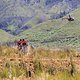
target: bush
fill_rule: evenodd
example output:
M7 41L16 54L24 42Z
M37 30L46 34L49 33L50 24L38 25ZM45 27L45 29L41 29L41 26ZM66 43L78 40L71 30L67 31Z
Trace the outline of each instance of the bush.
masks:
M8 78L9 74L8 73L8 68L4 68L4 70L0 72L0 77L3 78Z
M43 65L39 62L41 61L36 60L34 63L35 70L35 74L37 74L37 75L43 71Z
M14 77L18 77L23 74L25 74L26 70L25 72L25 69L18 67L20 66L14 65L16 66L12 66L12 76Z
M48 66L47 73L51 75L54 75L56 70L53 66Z

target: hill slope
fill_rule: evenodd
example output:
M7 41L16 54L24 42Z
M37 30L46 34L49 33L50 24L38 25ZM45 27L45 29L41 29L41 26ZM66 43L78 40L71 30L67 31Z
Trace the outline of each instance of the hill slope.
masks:
M5 42L9 41L14 40L14 36L11 35L4 31L0 29L0 42Z
M27 39L28 39L36 45L36 44L40 46L42 45L46 46L44 45L52 47L51 46L59 47L60 45L60 47L63 46L78 47L80 47L80 19L79 15L80 17L79 11L80 13L80 8L78 9L77 9L71 13L72 17L73 15L75 19L76 20L72 22L68 22L68 21L64 19L65 20L60 19L54 20L50 20L46 22L40 24L30 29L23 32L18 36L20 36L25 38L25 35Z
M33 27L33 25L36 25L45 21L46 20L59 18L65 15L71 11L77 8L77 6L78 8L80 4L80 0L75 1L77 0L1 0L0 3L0 15L1 13L0 18L0 29L2 29L11 34L16 35L17 35L23 31L31 27ZM12 28L9 27L11 26ZM26 23L26 27L25 25Z

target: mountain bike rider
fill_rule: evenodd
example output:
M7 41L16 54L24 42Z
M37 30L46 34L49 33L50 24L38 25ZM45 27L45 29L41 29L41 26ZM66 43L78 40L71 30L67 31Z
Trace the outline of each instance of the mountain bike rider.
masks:
M25 52L27 50L28 42L27 40L21 39L17 42L18 49L21 50L23 51L21 52Z
M22 48L22 40L21 38L18 42L17 40L17 45L19 50L23 49Z
M23 39L22 42L22 49L24 53L27 49L28 43L28 41Z
M73 18L69 15L68 21L74 21L74 18Z

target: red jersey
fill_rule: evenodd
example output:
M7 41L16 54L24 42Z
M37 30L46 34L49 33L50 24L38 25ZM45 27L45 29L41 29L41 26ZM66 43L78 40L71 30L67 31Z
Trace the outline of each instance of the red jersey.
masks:
M20 45L21 45L22 41L17 41L17 44Z
M26 40L22 41L22 45L27 45L28 43L28 41L24 41Z

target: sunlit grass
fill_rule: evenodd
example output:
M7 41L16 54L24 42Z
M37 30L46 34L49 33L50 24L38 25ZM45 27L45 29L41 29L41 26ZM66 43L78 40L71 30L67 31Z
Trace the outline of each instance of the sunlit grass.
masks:
M47 69L45 69L45 68L41 62L40 63L39 59L44 59L42 58L47 59L52 59L50 58L55 59L68 59L76 57L77 53L76 55L76 50L74 49L66 49L68 48L64 49L51 49L41 48L38 48L34 49L32 53L33 57L33 61L35 66L35 77L31 80L78 80L80 79L79 75L80 77L80 73L76 71L75 71L73 75L71 75L70 70L64 70L66 69L62 70L59 70L55 67L51 66L47 66ZM22 66L20 65L16 62L12 63L11 61L7 60L7 58L23 58L23 59L27 57L25 56L29 56L27 54L23 55L19 55L22 53L16 49L8 47L9 46L0 46L0 57L5 58L5 63L4 67L0 70L0 77L1 79L5 79L10 77L10 73L9 73L11 70L11 75L12 77L10 78L16 77L16 79L20 77L21 76L27 78L25 79L29 78L27 76L27 72L25 66ZM20 80L22 80L21 78Z

